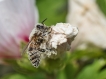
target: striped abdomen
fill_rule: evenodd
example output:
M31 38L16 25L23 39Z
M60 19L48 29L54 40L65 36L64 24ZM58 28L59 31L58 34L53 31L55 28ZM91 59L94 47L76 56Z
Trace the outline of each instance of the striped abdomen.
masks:
M31 52L31 50L29 54L28 52L29 58L29 59L34 67L38 67L40 62L40 54L37 52Z

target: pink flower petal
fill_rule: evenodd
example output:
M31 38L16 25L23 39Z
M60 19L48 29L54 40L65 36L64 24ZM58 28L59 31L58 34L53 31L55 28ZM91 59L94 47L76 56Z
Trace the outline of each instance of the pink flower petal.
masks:
M19 47L20 41L28 41L29 34L34 27L35 23L37 23L38 18L36 17L38 17L37 13L38 15L35 5L34 0L4 0L0 1L0 58L12 58L10 57L15 58L20 57L20 53L19 49L20 49Z

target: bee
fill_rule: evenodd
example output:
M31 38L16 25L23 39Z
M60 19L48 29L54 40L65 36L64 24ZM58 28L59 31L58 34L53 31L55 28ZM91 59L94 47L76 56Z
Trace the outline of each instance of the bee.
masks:
M27 51L28 57L31 62L33 66L37 68L39 66L41 58L41 55L47 52L49 47L48 44L48 42L50 38L50 34L52 29L51 28L46 26L45 24L44 26L44 21L48 20L46 19L44 20L39 24L36 25L34 29L32 34L30 34L29 41L29 42L24 49L23 52L24 53L27 48Z

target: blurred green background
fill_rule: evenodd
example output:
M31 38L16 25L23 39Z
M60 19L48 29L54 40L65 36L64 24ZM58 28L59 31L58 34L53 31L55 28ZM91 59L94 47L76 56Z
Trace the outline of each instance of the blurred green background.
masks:
M40 21L40 22L46 18L47 18L47 21L45 21L45 24L49 26L55 24L59 22L65 22L67 11L68 4L67 6L68 2L67 4L68 0L55 0L57 1L51 0L37 0L37 4L39 12L40 18L39 17Z
M42 66L37 69L33 67L32 66L29 61L26 55L21 59L19 60L4 60L10 63L12 64L9 66L0 65L0 79L106 79L106 49L104 49L104 50L97 47L93 47L91 46L85 50L74 50L76 51L69 53L68 51L66 54L64 58L60 59L53 60L49 60L47 59L45 63L47 64L46 66ZM38 8L39 14L39 22L40 22L46 18L48 18L45 24L49 26L55 24L59 22L65 22L67 13L68 4L68 0L37 0L36 3ZM101 11L106 15L106 0L98 0L96 1ZM24 45L22 42L22 46Z

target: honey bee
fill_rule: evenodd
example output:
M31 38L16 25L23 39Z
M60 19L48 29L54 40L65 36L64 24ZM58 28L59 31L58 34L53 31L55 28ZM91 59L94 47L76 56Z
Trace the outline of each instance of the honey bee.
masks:
M49 48L48 43L50 36L51 31L52 29L51 28L46 26L45 24L44 26L44 22L46 19L43 21L39 24L38 24L35 26L33 35L30 35L29 43L27 45L24 49L23 51L24 53L27 48L27 51L28 57L31 62L33 66L37 68L39 66L41 58L41 55L48 51L49 50L51 50L47 48Z

